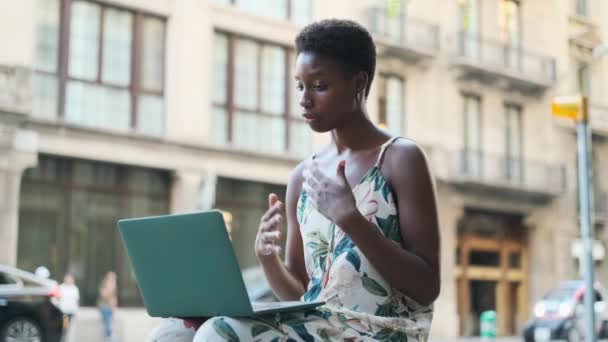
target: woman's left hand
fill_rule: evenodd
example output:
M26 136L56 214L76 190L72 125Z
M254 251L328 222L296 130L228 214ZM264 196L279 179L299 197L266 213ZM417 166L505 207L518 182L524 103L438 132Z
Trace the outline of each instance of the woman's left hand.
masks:
M357 208L354 195L345 175L345 161L343 160L338 163L336 177L332 178L323 173L320 169L317 162L314 159L303 173L304 181L302 186L313 206L322 214L334 223L342 228L344 224L360 213Z

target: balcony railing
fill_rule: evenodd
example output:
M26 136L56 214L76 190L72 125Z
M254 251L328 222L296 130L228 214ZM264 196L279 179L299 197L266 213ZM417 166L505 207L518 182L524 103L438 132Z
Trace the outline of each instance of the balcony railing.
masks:
M431 57L435 55L439 48L439 30L438 26L403 14L399 14L395 16L391 16L386 8L378 7L373 7L368 9L368 26L370 31L383 48L383 55L392 55L406 59L413 60L418 60L425 57Z
M595 190L594 195L593 209L595 220L608 221L608 191Z
M456 184L467 189L502 193L507 192L534 199L551 197L563 192L566 187L565 167L559 165L500 155L493 155L485 152L466 149L458 151L440 151L436 149L431 149L430 158L438 178L442 178L447 182Z
M525 90L543 90L552 85L556 78L556 71L555 60L549 57L533 54L519 47L506 44L481 37L476 35L460 32L452 40L453 45L452 50L453 64L464 67L470 76L482 78L482 80L492 81L503 79L508 81L510 87Z
M11 113L28 114L31 110L31 74L28 69L21 67L0 65L0 112Z

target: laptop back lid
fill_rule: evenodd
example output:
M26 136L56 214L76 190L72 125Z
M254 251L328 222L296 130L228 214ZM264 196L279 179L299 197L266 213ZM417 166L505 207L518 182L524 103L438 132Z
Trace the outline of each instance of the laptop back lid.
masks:
M151 317L207 317L220 315L235 316L250 316L253 312L239 266L226 230L222 215L218 210L204 212L118 220L118 228L122 238L148 313Z

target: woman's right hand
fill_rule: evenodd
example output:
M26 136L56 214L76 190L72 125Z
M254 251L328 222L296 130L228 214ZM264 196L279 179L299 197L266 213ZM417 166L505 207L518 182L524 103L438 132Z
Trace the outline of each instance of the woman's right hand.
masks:
M281 214L284 207L283 203L279 200L277 194L271 193L268 198L268 210L262 215L259 226L255 242L255 250L257 257L261 260L271 256L278 255L280 248L279 244L280 238L280 224L283 219L282 214Z

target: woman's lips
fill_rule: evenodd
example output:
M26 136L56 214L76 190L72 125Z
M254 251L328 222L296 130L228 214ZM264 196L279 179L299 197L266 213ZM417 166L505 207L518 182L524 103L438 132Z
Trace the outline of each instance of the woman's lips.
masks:
M309 123L316 120L319 117L315 114L307 113L303 113L302 116L307 123Z

